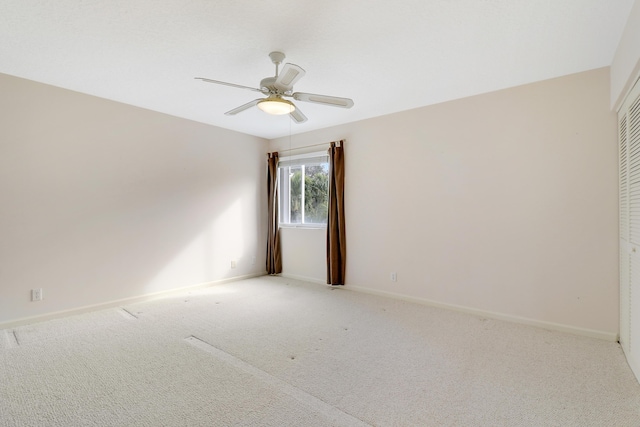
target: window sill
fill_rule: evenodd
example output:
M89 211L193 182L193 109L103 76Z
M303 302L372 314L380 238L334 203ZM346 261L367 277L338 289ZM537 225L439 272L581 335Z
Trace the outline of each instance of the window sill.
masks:
M326 230L327 226L326 224L291 224L285 223L283 224L279 224L279 228L288 229L308 229L312 230L315 229L319 229Z

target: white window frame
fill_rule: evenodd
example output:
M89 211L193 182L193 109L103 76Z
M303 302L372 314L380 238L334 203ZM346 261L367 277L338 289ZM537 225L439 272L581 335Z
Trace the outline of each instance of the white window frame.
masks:
M277 175L278 197L279 221L279 228L300 228L315 229L328 227L326 223L304 223L305 190L305 164L329 163L329 154L325 151L321 151L282 157L278 159ZM288 184L281 187L280 178L281 178L280 169L283 166L301 166L302 171L301 190L302 222L298 223L283 222L282 202L283 192L283 187L287 189L287 201L290 201L290 188Z

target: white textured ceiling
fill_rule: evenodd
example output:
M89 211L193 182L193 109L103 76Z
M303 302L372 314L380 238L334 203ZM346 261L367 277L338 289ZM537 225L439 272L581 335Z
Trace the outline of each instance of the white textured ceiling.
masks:
M322 128L610 65L634 0L227 0L0 0L0 72L138 106L266 138L270 138ZM276 71L267 54L275 50L284 51L287 61L305 68L306 76L297 83L294 90L353 98L356 106L349 110L295 101L310 120L298 126L286 116L270 116L255 108L231 117L222 113L258 97L259 93L200 82L193 77L206 77L258 88L260 80Z

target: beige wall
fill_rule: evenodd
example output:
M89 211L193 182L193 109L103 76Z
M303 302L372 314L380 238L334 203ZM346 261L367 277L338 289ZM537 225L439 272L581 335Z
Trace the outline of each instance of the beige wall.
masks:
M347 286L423 299L439 303L600 332L613 338L618 331L617 153L615 114L609 110L609 69L605 68L327 129L271 141L272 151L346 138ZM302 245L304 230L289 230L283 235L284 271L287 275L298 260L290 258L324 250L324 235L310 235ZM306 273L296 269L295 275L312 276L324 270L324 257ZM390 272L397 272L398 282L390 282ZM291 232L301 233L293 240Z
M346 138L348 255L347 285L497 313L615 334L618 328L616 115L609 111L609 69L602 69L304 134L270 142L273 150ZM0 323L134 296L264 271L264 155L268 142L256 138L0 74L0 176L0 233ZM285 274L324 282L324 232L290 229L282 232ZM44 287L45 301L29 303L29 289ZM230 259L239 259L237 270L229 269ZM391 271L398 272L398 282L388 280Z
M264 273L265 176L264 153L268 144L266 140L0 74L0 237L0 323L59 311L228 278ZM44 301L30 302L30 288L44 288ZM230 259L238 259L237 269L230 270Z
M640 0L635 0L633 7L629 16L622 36L611 65L611 105L614 110L618 110L622 104L633 83L640 77Z
M283 273L288 277L324 284L326 283L326 228L281 228L280 233L283 267Z

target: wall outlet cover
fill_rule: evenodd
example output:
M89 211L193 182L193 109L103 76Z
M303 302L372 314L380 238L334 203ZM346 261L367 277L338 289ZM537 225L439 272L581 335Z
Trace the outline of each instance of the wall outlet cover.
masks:
M41 301L43 298L43 289L41 288L37 288L39 289L32 289L31 292L31 300L34 301Z

